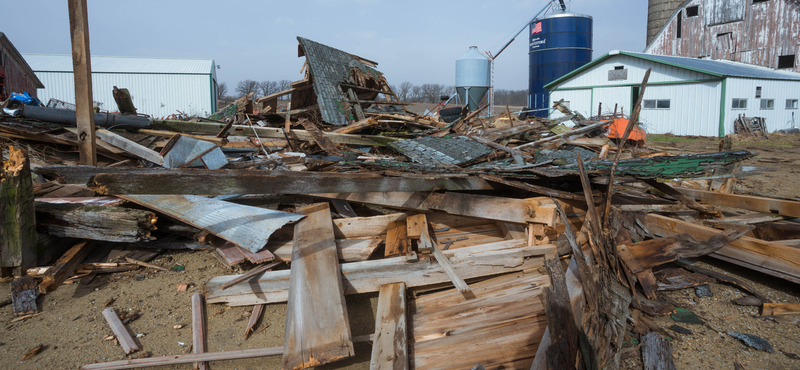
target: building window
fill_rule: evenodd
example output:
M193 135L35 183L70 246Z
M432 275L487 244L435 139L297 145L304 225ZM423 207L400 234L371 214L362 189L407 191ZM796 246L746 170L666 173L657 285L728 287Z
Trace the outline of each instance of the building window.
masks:
M756 88L755 98L761 98L762 87L758 86Z
M760 109L763 110L770 110L774 109L774 99L761 99L760 102Z
M699 15L699 6L692 6L686 8L686 16L689 17L694 17Z
M666 99L661 99L657 100L643 100L643 109L670 109L671 103L670 105L670 100Z
M747 107L747 99L738 99L734 98L733 100L732 98L732 109L746 109Z
M787 99L786 102L786 109L798 109L798 99Z
M770 1L768 0L753 0L752 2L753 4L763 2Z
M676 38L679 39L682 37L682 11L679 11L678 14L677 19L677 23Z
M795 55L787 55L783 56L779 56L778 59L778 64L777 68L780 69L790 69L794 67L795 61Z
M615 66L614 69L617 70L623 70L624 68L624 66Z

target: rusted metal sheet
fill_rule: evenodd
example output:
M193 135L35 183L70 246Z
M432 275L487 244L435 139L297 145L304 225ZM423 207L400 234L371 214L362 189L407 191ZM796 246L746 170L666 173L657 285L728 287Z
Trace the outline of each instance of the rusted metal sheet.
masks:
M206 197L190 195L123 195L122 198L167 215L197 227L255 253L263 248L272 233L288 223L297 221L305 217L301 215L242 205Z
M38 202L53 204L80 204L88 206L117 206L125 201L116 197L107 196L105 197L80 197L58 198L36 198L35 201Z
M800 73L800 21L800 2L793 0L777 0L754 3L744 0L694 0L685 2L675 10L670 19L646 48L645 53L661 55L672 55L697 58L723 59L774 68L778 68L778 56L795 55L794 66L786 69ZM687 9L697 7L698 16L687 16Z

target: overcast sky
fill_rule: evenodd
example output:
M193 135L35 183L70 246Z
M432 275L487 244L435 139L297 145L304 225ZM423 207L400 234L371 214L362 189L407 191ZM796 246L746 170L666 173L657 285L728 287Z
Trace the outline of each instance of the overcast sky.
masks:
M297 36L301 36L377 62L390 83L396 85L402 82L454 84L455 61L473 45L496 54L505 42L548 3L543 0L484 1L463 0L459 1L316 0L270 1L241 0L215 1L139 0L131 1L88 0L88 9L91 53L95 55L197 58L212 58L220 67L217 72L219 82L226 82L231 90L239 80L299 80L303 59L297 57ZM70 54L70 45L67 0L44 0L31 2L7 0L0 11L0 28L21 53ZM594 20L594 59L612 50L643 51L646 39L647 0L576 0L568 2L572 12L591 15ZM495 84L498 89L528 89L527 32L523 32L495 61Z

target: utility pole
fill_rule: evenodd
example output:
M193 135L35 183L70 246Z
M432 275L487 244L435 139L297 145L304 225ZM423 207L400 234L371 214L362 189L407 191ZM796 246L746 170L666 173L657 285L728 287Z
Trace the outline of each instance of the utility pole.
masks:
M68 0L74 78L75 86L75 95L77 130L81 165L97 166L95 130L91 73L91 57L89 39L87 0Z

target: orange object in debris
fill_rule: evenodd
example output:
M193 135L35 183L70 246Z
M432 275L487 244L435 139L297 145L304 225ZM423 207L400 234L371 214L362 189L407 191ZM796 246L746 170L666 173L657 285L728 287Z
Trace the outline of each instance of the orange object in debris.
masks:
M625 130L628 126L629 120L625 118L615 118L613 123L605 126L608 138L621 140L623 138ZM643 145L646 141L646 133L637 123L633 128L629 135L628 140L634 141L639 145Z

